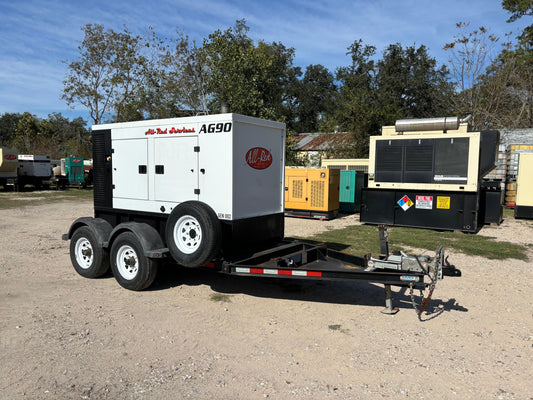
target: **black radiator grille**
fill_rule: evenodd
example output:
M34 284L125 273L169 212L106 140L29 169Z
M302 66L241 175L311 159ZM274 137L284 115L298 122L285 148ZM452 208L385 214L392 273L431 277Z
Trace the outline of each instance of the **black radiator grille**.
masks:
M112 172L111 149L111 130L101 130L99 131L94 131L92 136L93 146L93 171L94 193L94 204L95 208L100 207L112 207Z

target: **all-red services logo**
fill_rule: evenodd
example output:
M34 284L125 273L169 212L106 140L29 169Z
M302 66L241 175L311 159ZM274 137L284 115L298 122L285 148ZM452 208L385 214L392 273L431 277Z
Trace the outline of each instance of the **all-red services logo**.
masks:
M17 156L13 154L8 154L4 156L4 159L11 161L17 159Z
M72 162L75 163L80 163L81 161L82 160L75 158L77 159L73 159Z
M252 168L261 170L269 167L272 163L272 157L271 153L267 150L260 147L256 147L249 150L246 155L246 161Z

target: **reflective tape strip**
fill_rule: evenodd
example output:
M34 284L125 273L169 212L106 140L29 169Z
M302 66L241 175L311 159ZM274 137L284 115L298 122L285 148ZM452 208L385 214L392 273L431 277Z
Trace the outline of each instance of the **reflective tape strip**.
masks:
M296 276L309 277L322 277L322 272L316 271L294 270L289 270L281 269L283 270L275 269L268 269L258 268L236 267L235 271L236 273L253 274L276 275Z

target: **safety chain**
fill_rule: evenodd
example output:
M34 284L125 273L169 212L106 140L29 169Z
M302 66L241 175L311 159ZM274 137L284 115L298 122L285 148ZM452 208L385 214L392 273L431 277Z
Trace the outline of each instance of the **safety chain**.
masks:
M414 286L411 282L409 287L411 300L413 307L419 319L421 318L421 314L425 311L430 301L438 280L438 273L439 275L438 267L440 260L441 253L438 251L436 256L436 260L434 269L433 278L428 272L428 276L432 282L428 286L429 289L428 294L424 299L423 289L420 289L420 296L422 299L421 304L421 308L419 309L416 303L414 292Z

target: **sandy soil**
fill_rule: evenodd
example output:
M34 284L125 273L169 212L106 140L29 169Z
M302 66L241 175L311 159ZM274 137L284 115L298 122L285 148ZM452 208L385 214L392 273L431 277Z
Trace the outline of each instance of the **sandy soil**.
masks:
M409 294L395 289L394 298L401 311L393 316L383 315L383 287L362 283L275 280L231 277L200 270L185 270L169 266L162 268L151 291L131 292L121 288L111 276L90 281L77 275L69 262L68 243L60 240L75 217L92 215L91 202L65 202L52 205L26 206L0 212L0 397L4 399L312 399L533 399L533 356L532 273L531 261L494 261L452 253L449 260L464 271L462 278L445 278L438 286L422 323L411 308ZM508 220L500 227L485 227L480 234L522 243L533 243L533 222ZM287 235L302 235L359 222L354 216L328 222L296 219L287 219Z

